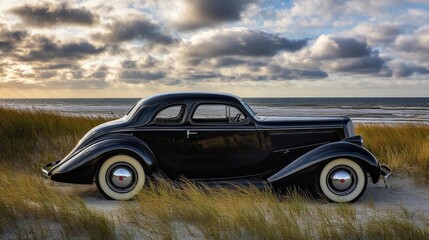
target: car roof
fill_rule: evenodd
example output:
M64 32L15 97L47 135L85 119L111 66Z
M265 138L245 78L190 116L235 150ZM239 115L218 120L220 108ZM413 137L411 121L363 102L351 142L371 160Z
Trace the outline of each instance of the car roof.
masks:
M215 92L191 92L172 92L153 95L143 99L145 104L152 104L159 103L167 101L176 101L174 100L181 101L192 100L194 101L199 100L199 101L203 100L210 101L229 101L238 102L242 99L235 95L227 93Z

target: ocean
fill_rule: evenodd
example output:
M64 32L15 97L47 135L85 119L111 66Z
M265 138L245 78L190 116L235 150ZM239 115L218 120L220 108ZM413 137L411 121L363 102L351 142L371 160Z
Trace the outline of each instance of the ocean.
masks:
M370 123L401 123L416 122L429 124L429 98L244 98L258 115L265 116L350 116L355 122ZM77 98L69 99L0 99L0 106L19 109L37 109L58 111L58 112L69 115L93 115L120 117L127 113L130 108L140 99L136 98Z

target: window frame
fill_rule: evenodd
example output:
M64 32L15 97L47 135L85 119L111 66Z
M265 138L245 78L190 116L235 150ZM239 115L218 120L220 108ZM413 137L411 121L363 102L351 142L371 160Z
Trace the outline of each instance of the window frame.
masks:
M193 125L197 125L201 126L205 125L216 126L232 126L247 125L251 121L250 118L249 114L240 107L235 104L228 102L198 102L200 103L196 103L192 109L192 111L189 115L189 122ZM223 105L227 106L234 107L242 113L246 117L244 122L230 122L226 123L220 122L204 122L202 123L193 121L193 117L195 113L199 106L201 106L202 105Z

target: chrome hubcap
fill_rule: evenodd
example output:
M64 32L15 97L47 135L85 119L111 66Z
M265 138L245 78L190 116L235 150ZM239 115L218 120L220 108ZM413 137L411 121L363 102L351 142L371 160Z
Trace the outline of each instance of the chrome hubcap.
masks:
M132 172L128 169L123 167L117 167L113 172L111 176L111 178L113 185L119 188L125 188L129 186L132 182L133 178Z
M351 187L352 183L352 178L351 174L346 171L342 170L337 170L330 176L330 180L332 184L332 187L336 189L336 190L343 191Z
M127 163L123 162L119 163L116 163L111 166L108 170L106 176L106 181L109 187L116 192L121 193L125 193L131 191L135 186L137 182L138 177L136 171L133 166Z
M354 170L351 168L347 166L338 166L331 169L331 170L328 174L327 184L329 189L334 193L338 195L346 195L352 192L355 188L357 184L357 176Z

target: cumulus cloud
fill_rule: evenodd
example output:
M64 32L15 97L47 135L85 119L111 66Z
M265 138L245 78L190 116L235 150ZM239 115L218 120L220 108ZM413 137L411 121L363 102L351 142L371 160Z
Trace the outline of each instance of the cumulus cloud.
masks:
M215 66L222 66L220 67L228 66L232 66L245 64L249 64L252 62L237 58L229 57L218 57L220 58L215 58L210 61L210 65L211 64Z
M395 77L402 77L400 78L409 77L415 75L424 75L429 74L429 69L424 67L408 64L401 62L399 62L395 61L397 62L391 63L393 69L393 73Z
M307 43L307 39L295 40L291 40L278 35L265 32L241 28L233 28L229 29L217 30L202 33L192 38L190 43L187 47L188 55L194 57L207 58L223 56L251 56L255 57L262 56L273 56L282 51L297 51L304 47Z
M70 6L65 3L59 4L53 4L45 2L37 5L28 5L28 4L16 7L10 10L15 14L21 18L25 23L32 26L41 27L62 24L87 25L93 25L95 22L97 17L90 11L84 8L75 8Z
M269 74L265 74L261 76L259 76L257 80L283 80L304 79L320 79L328 77L327 73L323 71L318 69L312 70L290 69L286 68L276 65L272 65L267 67L267 73Z
M95 71L91 74L91 78L92 77L96 79L105 79L108 73L108 67L104 65L100 65L102 66L97 67Z
M391 47L396 60L401 60L407 63L417 66L421 66L429 69L429 43L429 25L425 25L407 34L403 34L397 37L395 41Z
M428 51L429 53L429 25L425 25L409 35L402 35L397 38L395 42L395 46L399 51L408 52L423 53L427 54Z
M141 66L139 67L145 68L149 68L153 67L158 63L160 62L155 58L150 55L147 56L145 56L141 61L139 65Z
M18 43L22 42L24 39L28 34L29 33L25 30L12 30L8 27L0 24L0 53L8 53L14 49Z
M18 59L22 61L47 61L55 59L67 59L71 60L76 59L81 59L89 57L89 56L99 54L105 51L106 47L98 47L90 43L85 41L66 43L63 44L50 39L44 36L33 36L26 46L24 50L29 49L26 53L17 55Z
M166 77L166 73L159 71L152 72L154 71L129 70L124 70L120 72L120 77L123 81L123 82L136 84L145 82L150 81L161 79Z
M227 77L219 73L215 72L201 71L203 72L195 73L190 73L185 75L184 78L186 80L192 80L199 81L197 80L215 79L223 79Z
M391 71L387 65L384 60L377 56L371 56L369 57L363 57L347 59L343 59L339 61L335 61L330 64L331 69L335 71L341 72L345 72L361 74L379 74L386 77L391 76Z
M104 42L113 43L118 43L126 41L135 40L146 40L153 43L162 44L170 44L174 42L173 37L161 32L161 30L158 25L142 17L137 18L117 20L112 23L107 25L106 28L109 30L105 33L94 34L93 38L103 40Z
M38 73L37 71L36 78L43 79L49 79L54 77L57 76L57 71L39 71Z
M398 24L386 23L374 24L376 23L365 23L355 27L354 29L349 32L349 34L359 37L364 38L372 44L379 44L377 43L386 44L395 41L396 37L403 32L403 26Z
M333 37L322 35L315 42L311 47L312 55L319 58L348 58L363 57L371 55L371 50L369 46L368 46L366 42L357 40L353 38L347 38Z
M317 62L329 71L333 72L337 72L359 74L371 74L380 76L389 77L392 75L392 71L383 59L379 56L379 52L372 49L365 40L360 40L353 38L336 37L332 36L323 35L316 39L312 46L310 48L310 60Z
M50 70L67 69L74 69L79 68L76 64L66 63L57 63L55 64L50 64L41 66L37 66L33 67L33 69L38 70Z
M149 68L155 68L157 63L160 62L155 58L150 55L143 57L138 60L123 60L121 63L121 67L124 69Z
M130 60L125 60L121 62L121 65L123 68L132 69L137 67L137 65L136 61Z
M173 10L179 12L173 21L173 25L182 30L191 30L214 25L225 22L239 21L242 13L251 3L257 2L257 0L218 0L214 1L210 0L183 0L178 3L179 7Z
M73 79L82 79L84 76L84 71L80 69L78 70L74 70L70 71L70 73Z

